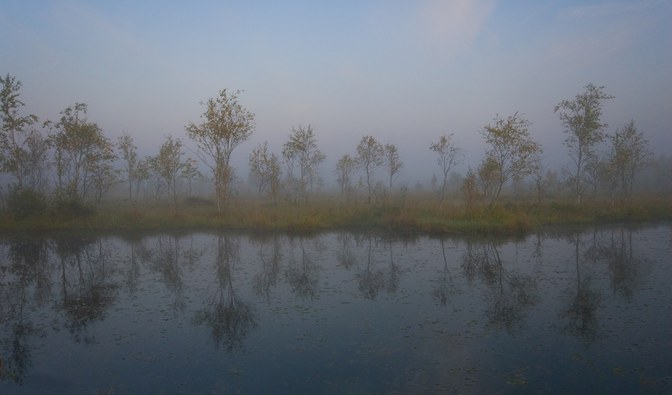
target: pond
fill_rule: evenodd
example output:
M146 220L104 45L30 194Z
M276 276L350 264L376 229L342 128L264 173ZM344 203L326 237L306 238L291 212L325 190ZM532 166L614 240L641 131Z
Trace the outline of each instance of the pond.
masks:
M339 394L480 393L623 393L672 391L672 267L672 227L667 223L642 227L556 228L517 239L404 237L377 233L328 233L303 237L280 234L216 233L106 235L58 234L0 237L0 394L89 393L111 394L128 393L311 393Z

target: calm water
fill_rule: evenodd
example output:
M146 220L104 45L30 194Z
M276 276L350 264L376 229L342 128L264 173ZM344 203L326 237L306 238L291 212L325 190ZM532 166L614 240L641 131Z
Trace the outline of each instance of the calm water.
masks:
M29 393L318 393L599 393L672 392L672 226L658 225L640 228L558 229L520 239L474 239L399 238L378 234L329 233L311 237L265 236L203 233L123 236L46 235L42 237L4 237L0 241L0 394Z

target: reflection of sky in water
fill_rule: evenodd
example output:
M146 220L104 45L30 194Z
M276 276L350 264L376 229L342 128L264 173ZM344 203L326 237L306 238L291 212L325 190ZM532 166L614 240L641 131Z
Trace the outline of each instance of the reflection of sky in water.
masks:
M193 235L146 237L127 241L112 236L74 249L58 249L56 240L44 245L47 259L26 268L25 257L41 243L37 238L18 247L16 239L2 241L0 356L2 360L0 392L147 392L195 393L242 391L246 393L492 392L547 391L670 391L670 282L670 227L660 226L632 231L616 228L578 233L555 231L517 241L472 239L441 240L423 237L403 240L363 234L328 234L308 238ZM76 302L86 299L109 303L97 309ZM17 360L15 344L21 345L23 360ZM67 311L62 307L67 294L71 305Z

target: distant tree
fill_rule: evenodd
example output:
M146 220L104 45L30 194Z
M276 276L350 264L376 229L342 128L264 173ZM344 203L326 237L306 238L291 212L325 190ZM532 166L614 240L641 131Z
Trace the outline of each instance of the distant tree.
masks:
M342 194L346 196L346 199L349 198L353 187L352 184L352 176L357 167L357 163L355 159L350 154L346 154L341 157L337 163L336 168L337 180Z
M137 199L140 195L141 188L144 183L150 180L152 176L152 172L151 157L147 157L138 162L137 171L135 181L133 186L135 190L135 195Z
M133 187L139 175L139 169L140 161L137 154L137 147L134 143L133 137L126 133L125 133L117 140L117 149L119 150L121 159L124 161L123 170L126 176L126 180L128 184L128 197L129 201L133 201Z
M530 122L521 117L517 112L505 119L496 117L493 125L487 124L483 131L483 135L490 148L486 155L486 160L494 173L494 183L491 195L491 206L499 198L502 188L507 182L516 178L522 178L532 173L534 169L535 159L542 151L542 147L537 142L533 141L528 131Z
M182 141L178 138L174 138L171 136L167 136L165 141L162 145L158 154L153 162L156 167L156 171L161 177L166 188L172 195L175 212L177 212L178 203L177 188L177 182L185 166L184 162L182 161L183 151Z
M55 132L50 136L55 152L54 156L56 170L57 192L59 196L78 201L83 200L90 196L92 188L105 189L106 182L101 182L115 158L112 144L103 134L97 124L89 122L86 117L87 109L86 104L77 103L61 112L61 120L54 126ZM51 126L51 122L46 123ZM97 187L94 182L98 182Z
M105 193L107 193L118 181L119 171L113 167L117 158L114 152L113 147L110 141L108 141L104 148L100 150L97 160L90 162L89 167L94 196L94 200L96 204L100 204Z
M308 197L308 189L314 185L318 180L318 166L325 160L326 156L318 149L314 132L309 124L307 127L300 126L297 128L293 128L288 141L283 146L283 150L282 155L286 165L288 178L290 184L294 184L298 187L299 195L305 199ZM298 166L299 175L295 174Z
M192 195L192 182L203 178L202 174L198 168L197 161L192 158L187 158L184 163L180 176L187 182L187 195L190 196Z
M147 176L147 180L152 182L153 192L155 200L160 201L164 193L168 188L163 177L161 173L161 164L160 166L158 155L154 156L148 156L144 159L143 163L146 167Z
M632 195L635 176L646 164L650 163L653 155L648 146L648 140L645 139L642 133L637 130L632 120L621 129L616 131L614 135L609 138L611 143L608 166L610 174L612 174L614 182L620 193L621 199L627 199Z
M499 170L498 165L492 157L486 155L486 156L479 165L476 172L478 182L482 196L490 198L491 202L494 201L494 197L496 193L498 181L498 176Z
M602 108L603 102L615 97L604 93L604 87L597 87L592 84L587 84L584 92L578 95L572 100L563 100L553 109L558 114L567 134L564 144L569 150L569 154L574 163L571 180L573 191L577 200L577 204L581 203L585 191L584 180L584 173L587 161L593 152L596 145L604 140L605 136L603 131L608 125L601 122Z
M585 161L583 181L585 183L584 190L584 198L586 195L586 191L590 190L592 198L596 198L601 185L605 182L609 180L609 166L607 162L608 161L605 155L596 151L594 151L587 156Z
M453 140L453 134L447 135L443 134L439 139L439 141L430 145L430 149L437 154L437 162L442 171L443 179L440 195L440 201L443 202L445 198L445 193L447 185L449 173L454 166L459 163L461 155L461 149L457 146Z
M540 204L546 189L545 178L545 169L539 153L532 158L531 168L532 167L531 174L537 203Z
M392 185L393 179L401 169L403 167L403 163L400 158L397 148L394 144L385 144L384 148L385 152L385 164L388 170L389 180L389 190L392 191Z
M371 199L374 183L373 177L374 175L374 171L385 163L385 151L383 145L377 141L373 136L363 136L356 149L357 153L356 160L359 168L365 172L366 182L368 193L367 202L371 204Z
M252 174L258 185L258 193L260 197L266 190L275 203L279 194L281 174L280 162L277 156L268 150L268 142L262 144L258 144L253 150L249 157L249 163Z
M44 183L44 173L46 166L46 157L49 146L48 142L34 126L38 119L34 114L21 115L20 110L25 105L19 98L22 83L8 73L4 78L0 76L0 169L13 175L16 181L16 186L20 189L26 187L36 190L41 190Z
M478 179L476 173L470 168L467 173L463 181L461 189L462 195L466 203L467 209L472 208L475 203L479 200L480 196L478 185Z
M229 93L225 89L220 91L218 97L209 99L205 104L206 109L201 116L203 120L201 124L190 123L186 128L188 135L197 145L199 150L197 154L204 164L212 170L216 190L218 211L221 212L231 192L231 188L234 177L234 173L230 166L230 157L234 149L249 139L254 129L254 114L245 109L238 101L240 91Z

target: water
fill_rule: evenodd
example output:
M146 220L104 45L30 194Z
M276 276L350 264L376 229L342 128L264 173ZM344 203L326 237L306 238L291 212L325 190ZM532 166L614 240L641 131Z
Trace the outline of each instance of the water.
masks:
M56 234L0 238L0 393L103 393L285 393L336 394L355 393L597 393L672 392L672 267L672 226L653 225L639 228L556 229L514 240L493 238L405 238L369 233L330 233L307 237L221 233L106 236Z

